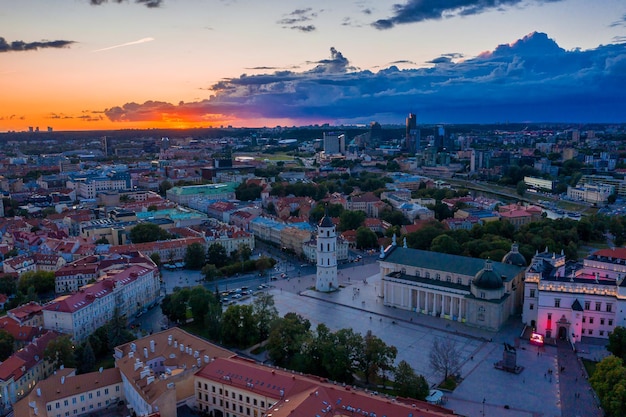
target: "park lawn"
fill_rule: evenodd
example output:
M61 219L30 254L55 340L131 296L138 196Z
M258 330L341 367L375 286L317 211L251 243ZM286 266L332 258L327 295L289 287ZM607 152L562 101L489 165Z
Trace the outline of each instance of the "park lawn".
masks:
M582 359L582 362L586 370L589 377L591 377L595 371L595 370L597 363L597 362L586 359Z

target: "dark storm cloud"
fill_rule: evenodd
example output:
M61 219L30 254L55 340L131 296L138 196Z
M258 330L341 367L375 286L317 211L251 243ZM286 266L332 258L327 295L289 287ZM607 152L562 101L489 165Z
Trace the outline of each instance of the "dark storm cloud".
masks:
M149 8L157 8L161 6L163 1L164 0L134 0L135 3L139 4L144 5ZM90 4L98 6L109 2L116 3L120 4L127 1L128 0L90 0Z
M50 41L32 42L29 43L21 41L15 41L8 43L4 38L0 37L0 53L4 52L21 51L29 51L47 48L62 48L67 47L76 42L73 41L61 40Z
M342 53L332 47L331 58L310 62L316 66L306 71L275 71L271 73L225 79L212 86L213 96L201 101L175 104L151 101L142 104L131 103L108 109L104 112L110 120L121 122L128 121L172 120L203 121L223 115L236 119L291 119L296 124L324 122L339 123L362 123L374 120L386 123L402 122L409 108L416 112L421 122L478 123L501 121L528 121L547 122L624 121L626 106L626 44L602 45L594 49L565 51L544 33L533 33L511 44L503 44L476 57L454 63L449 53L439 57L451 59L444 65L437 65L427 68L400 69L393 66L375 72L355 69Z
M430 20L436 20L456 16L466 16L478 14L492 10L496 10L518 5L523 6L532 3L544 3L557 2L562 0L449 0L445 1L437 0L407 0L405 4L395 4L393 7L393 15L385 19L380 19L372 23L372 26L380 30L390 29L397 24L415 23Z

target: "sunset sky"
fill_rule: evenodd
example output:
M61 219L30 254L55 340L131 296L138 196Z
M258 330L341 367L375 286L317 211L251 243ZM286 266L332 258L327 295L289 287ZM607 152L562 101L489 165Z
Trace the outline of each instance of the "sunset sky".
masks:
M417 113L419 123L565 122L626 122L626 0L325 0L309 1L207 0L0 0L0 132L27 130L29 126L59 130L119 129L165 127L180 128L228 125L252 127L286 125L369 123L402 123L409 112Z

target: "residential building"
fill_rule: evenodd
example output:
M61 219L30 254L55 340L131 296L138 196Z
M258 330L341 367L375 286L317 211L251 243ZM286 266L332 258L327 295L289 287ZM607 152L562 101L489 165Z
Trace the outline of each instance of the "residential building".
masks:
M114 312L126 317L130 317L155 302L159 294L160 289L158 268L151 262L137 264L125 265L120 269L108 270L97 282L84 286L76 293L59 297L43 308L44 328L68 334L77 342L81 342L96 330L112 319Z
M365 415L370 416L405 416L438 417L457 415L451 410L418 400L405 398L397 398L393 400L351 387L334 384L325 379L270 367L237 357L221 357L210 361L195 374L194 380L195 402L199 410L210 415L239 417L250 416L262 416L283 417L324 415L341 416Z
M184 261L185 254L188 246L194 243L200 243L206 251L207 247L207 243L205 239L201 237L186 237L188 238L170 239L172 240L150 242L134 244L130 244L108 247L108 254L119 254L131 252L140 252L150 257L153 253L158 254L162 262L180 262Z
M511 315L520 313L522 306L524 267L516 265L460 256L413 249L391 245L380 256L380 267L382 283L378 291L385 305L452 320L491 330L498 330Z
M194 388L194 374L205 365L218 358L231 357L234 353L212 344L205 340L190 334L175 327L117 347L114 354L116 367L119 371L122 379L123 392L130 414L141 416L158 411L162 417L177 417L176 407L186 404L193 408L196 403Z
M14 406L15 416L26 417L44 416L46 417L94 415L118 404L123 398L122 381L119 369L115 368L105 369L100 371L76 375L74 367L57 370L51 377L37 383L34 389Z
M58 337L59 333L48 331L43 334L16 352L2 363L0 363L0 408L6 410L30 392L37 382L47 378L53 371L52 364L44 359L44 353L48 343Z

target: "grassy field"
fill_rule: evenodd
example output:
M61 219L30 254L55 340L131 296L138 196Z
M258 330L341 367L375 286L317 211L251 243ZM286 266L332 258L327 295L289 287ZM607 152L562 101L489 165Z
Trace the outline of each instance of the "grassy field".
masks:
M286 153L267 154L259 153L250 153L246 154L236 154L235 157L239 156L246 157L251 157L258 161L262 161L266 159L270 161L289 161L294 160L293 156Z
M589 377L591 377L593 374L595 370L597 363L597 362L586 359L582 359L583 364L586 370Z

